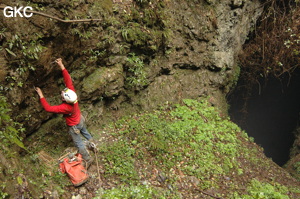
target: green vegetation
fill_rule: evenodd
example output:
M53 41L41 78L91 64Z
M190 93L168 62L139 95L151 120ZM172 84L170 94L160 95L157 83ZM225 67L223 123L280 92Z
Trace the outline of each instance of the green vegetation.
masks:
M101 194L101 198L106 199L110 199L112 198L117 199L132 198L136 199L153 198L161 199L170 198L176 199L177 198L179 199L180 197L170 191L164 191L162 194L161 190L152 187L147 185L140 185L136 186L132 186L126 187L127 186L122 186L119 188L115 188L108 190L104 190Z
M36 190L40 191L44 191L50 189L50 187L57 191L59 195L65 192L64 187L68 186L72 184L71 182L66 175L61 172L58 168L57 160L52 159L49 155L49 159L44 159L43 155L41 155L42 153L36 154L38 153L31 153L32 154L31 156L23 157L22 160L23 164L30 165L31 165L31 168L26 168L28 173L26 176L28 181L30 184L30 186L34 186ZM16 179L18 183L19 183L19 179ZM37 179L36 176L41 176ZM18 172L20 171L15 171Z
M11 39L7 41L7 45L9 46L5 48L5 49L8 53L14 57L16 57L21 58L17 64L18 64L18 66L17 71L21 74L27 71L28 70L35 70L34 66L31 63L31 61L38 60L39 58L39 53L41 53L44 48L39 40L40 36L42 35L37 34L29 41L21 36L17 34L14 34Z
M255 179L253 179L248 187L248 190L249 194L243 196L243 199L287 199L291 198L288 195L289 191L288 188L277 183L276 183L273 185L266 183L261 182Z
M293 166L294 168L295 173L292 174L294 177L300 181L300 161L296 162L295 162Z
M71 30L71 34L78 36L80 39L90 39L93 33L90 31L86 31L83 29L76 28L72 28Z
M135 151L126 141L120 140L119 142L113 143L102 148L102 152L107 153L104 164L106 169L107 176L108 178L112 177L110 175L114 174L118 176L122 182L125 182L130 183L131 180L138 180L138 175L136 172L134 165L134 160L133 156Z
M237 133L241 131L238 126L228 120L222 120L213 107L208 106L207 102L203 101L201 103L191 100L184 100L185 106L178 105L166 115L166 111L145 114L140 116L132 116L139 119L125 119L116 124L117 131L116 135L121 136L119 140L128 140L135 152L131 152L143 161L144 156L154 156L156 165L166 173L172 169L181 171L187 175L195 176L202 181L201 188L208 188L215 185L211 180L212 176L217 179L227 174L233 170L237 173L243 173L242 169L237 161L238 153L238 147L240 147L240 143L236 136Z
M139 46L146 45L149 40L150 40L151 36L151 33L147 34L147 30L143 30L140 24L138 23L128 23L128 25L127 26L122 28L122 35L124 39L128 42L132 42L134 44L132 45Z
M19 87L23 87L25 81L24 81L23 77L30 71L35 71L36 69L33 63L38 60L40 54L43 50L45 48L40 40L41 35L35 33L30 40L25 36L18 34L11 36L11 38L6 38L8 39L4 45L5 52L10 56L10 67L17 72L12 74L14 75L10 75L6 77L7 82L10 82L6 88L1 87L1 90L6 89L10 89L15 86Z
M11 144L15 144L24 149L25 149L24 145L21 138L20 133L24 132L25 130L20 123L13 121L10 116L11 109L9 109L9 106L5 97L1 95L0 96L0 127L1 125L0 132L0 139L2 140L2 144L7 147Z
M147 196L151 193L153 198L158 190L162 199L170 197L164 197L163 192L151 184L154 175L154 180L161 176L166 179L161 181L161 186L165 186L174 194L171 198L175 198L180 192L177 187L185 180L190 178L197 179L189 185L199 190L216 189L222 188L226 184L227 191L226 196L230 198L239 198L243 195L246 197L254 197L258 198L257 194L263 193L265 197L276 197L282 195L287 194L286 190L292 191L286 187L274 185L274 189L265 192L272 185L256 182L249 179L241 184L238 179L244 179L247 172L252 169L251 165L258 165L262 166L266 169L270 166L258 158L254 158L259 152L256 148L250 149L244 145L251 142L246 133L241 131L241 129L227 118L221 118L217 110L213 107L205 100L199 102L187 99L183 101L182 105L171 106L169 105L151 113L144 113L125 117L114 123L114 126L107 127L106 131L111 132L112 138L99 147L101 151L105 168L105 179L114 179L118 181L117 186L113 189L102 192L108 199L111 194L117 194L116 198L121 198L121 196L142 198ZM244 160L249 160L250 166L244 165ZM150 186L141 186L141 181ZM135 195L137 189L143 189L138 192L139 196ZM249 183L248 187L244 187L243 183ZM224 197L224 195L216 195L220 197Z
M126 85L130 88L134 88L136 89L141 88L147 85L148 83L148 79L147 81L146 74L144 68L144 62L138 57L133 53L130 53L127 59L128 71L131 74L127 76L126 81Z
M2 182L1 181L0 190L0 198L3 199L7 198L9 195L8 193L4 192L4 190L6 186L6 184Z
M294 164L295 169L296 167L297 174L299 174L300 176L300 162L298 162Z
M130 11L132 13L129 15L124 15L124 26L121 27L121 34L124 40L132 45L133 47L138 48L147 53L153 53L157 52L161 49L163 50L171 34L168 24L169 24L167 15L165 13L166 7L165 9L164 3L157 1L135 1L140 6L132 7Z

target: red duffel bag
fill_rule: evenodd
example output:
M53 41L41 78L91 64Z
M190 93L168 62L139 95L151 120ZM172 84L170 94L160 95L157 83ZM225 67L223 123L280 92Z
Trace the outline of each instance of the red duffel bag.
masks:
M69 177L74 186L79 186L83 184L87 181L89 177L87 171L82 164L81 165L83 159L82 158L81 154L77 154L71 158L64 158L62 162L59 165L60 169L62 173L67 173L67 174Z

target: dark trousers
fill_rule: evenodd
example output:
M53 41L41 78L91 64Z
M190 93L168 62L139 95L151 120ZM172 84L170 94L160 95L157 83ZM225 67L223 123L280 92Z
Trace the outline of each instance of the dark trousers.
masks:
M75 145L77 148L79 153L82 155L83 159L88 160L89 160L90 156L88 152L82 139L81 135L88 140L91 140L92 138L92 137L88 131L85 124L85 120L84 120L83 116L81 116L80 123L74 126L70 126L69 129L69 133L71 136ZM76 128L79 132L80 133L76 133Z

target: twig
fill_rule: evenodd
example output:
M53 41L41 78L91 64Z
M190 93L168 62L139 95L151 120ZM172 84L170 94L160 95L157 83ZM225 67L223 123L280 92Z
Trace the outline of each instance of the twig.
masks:
M208 121L208 120L205 116L200 113L198 114L201 116L205 123L209 122Z
M36 11L32 11L26 10L26 13L31 13L39 15L45 17L53 19L64 23L68 23L83 22L89 22L98 21L102 21L102 19L86 19L70 20L64 20L60 18L47 14L40 12ZM2 9L2 10L7 6L0 5L0 9Z
M57 160L61 161L62 160L70 154L70 152L68 152L68 153L62 156Z
M195 189L198 191L204 194L205 195L209 196L213 198L219 199L223 199L225 198L215 196L206 192L203 191L199 189Z

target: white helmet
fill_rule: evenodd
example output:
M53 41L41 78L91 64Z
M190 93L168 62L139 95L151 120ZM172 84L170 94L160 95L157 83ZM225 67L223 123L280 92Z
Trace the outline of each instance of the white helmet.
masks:
M62 92L62 96L63 98L67 103L74 104L77 102L77 94L72 90L68 88L65 88Z

